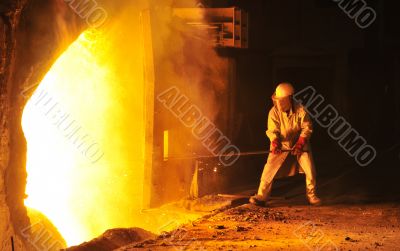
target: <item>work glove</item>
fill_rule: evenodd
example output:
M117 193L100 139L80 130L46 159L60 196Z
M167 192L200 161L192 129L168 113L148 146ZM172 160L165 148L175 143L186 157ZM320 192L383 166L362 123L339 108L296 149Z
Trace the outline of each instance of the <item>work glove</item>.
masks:
M303 149L306 143L306 138L302 137L299 137L299 138L292 151L291 152L292 155L301 155L303 153Z
M282 147L281 143L279 139L276 139L272 141L271 144L271 149L272 147L271 152L274 154L278 154L282 153Z

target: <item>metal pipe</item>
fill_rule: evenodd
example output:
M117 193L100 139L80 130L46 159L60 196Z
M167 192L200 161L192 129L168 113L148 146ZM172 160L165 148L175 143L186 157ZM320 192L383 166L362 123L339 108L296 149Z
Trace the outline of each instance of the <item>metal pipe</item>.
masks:
M12 251L15 251L14 244L14 240L12 235L11 238L11 243Z
M244 156L259 155L263 155L268 154L273 152L271 151L255 151L251 152L241 152L237 154L231 154L211 155L192 155L188 156L180 155L171 155L167 158L173 160L188 159L193 159L212 158L221 157L228 156L226 157L235 156ZM291 149L285 149L281 151L284 152L290 152L293 150ZM305 152L309 152L307 151L302 151Z

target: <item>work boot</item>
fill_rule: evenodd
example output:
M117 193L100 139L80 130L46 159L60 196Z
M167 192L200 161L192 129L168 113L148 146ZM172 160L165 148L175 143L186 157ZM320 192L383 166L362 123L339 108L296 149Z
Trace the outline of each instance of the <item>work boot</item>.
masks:
M264 207L266 204L266 202L258 197L256 194L255 196L251 196L249 200L250 203L254 205Z
M313 195L309 195L308 198L308 202L309 200L310 205L314 206L318 206L322 205L322 202L320 198L318 198L314 193Z
M320 200L316 194L316 190L314 185L313 187L306 187L306 193L309 203L313 206L320 206L322 203L321 198Z

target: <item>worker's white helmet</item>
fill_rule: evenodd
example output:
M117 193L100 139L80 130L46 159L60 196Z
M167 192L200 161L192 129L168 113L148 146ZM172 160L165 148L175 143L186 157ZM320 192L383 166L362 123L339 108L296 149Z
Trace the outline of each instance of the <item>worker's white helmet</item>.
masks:
M294 94L294 90L293 86L289 83L282 83L278 85L275 92L275 97L278 98L282 98L290 96Z
M294 89L292 85L289 83L282 83L278 85L274 94L272 97L274 104L278 109L278 110L282 112L286 112L291 109L292 105L292 101L291 97L294 93Z

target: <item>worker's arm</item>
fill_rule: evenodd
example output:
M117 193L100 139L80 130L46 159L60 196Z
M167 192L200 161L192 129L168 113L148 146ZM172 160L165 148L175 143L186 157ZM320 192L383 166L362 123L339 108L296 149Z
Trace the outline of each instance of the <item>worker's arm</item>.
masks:
M276 108L274 106L269 113L268 120L268 128L266 132L266 133L269 138L271 142L270 149L273 154L277 154L281 153L282 143L281 145L281 140L280 123L279 118L277 114Z
M309 140L311 136L313 131L312 122L310 117L308 113L304 110L302 110L301 119L301 132L299 137L294 147L293 148L292 154L295 155L299 155L303 153L304 147L307 143Z
M267 129L266 134L272 143L273 142L277 140L280 140L281 136L280 129L280 124L279 117L278 117L276 109L273 107L269 112Z
M300 137L306 139L304 140L309 140L311 137L313 131L313 127L311 119L309 115L305 110L304 113L301 119L301 132Z

